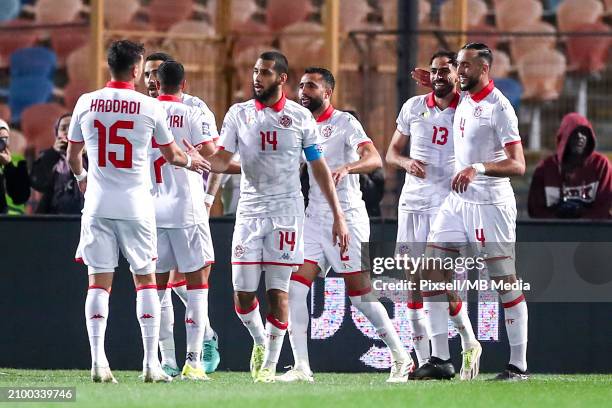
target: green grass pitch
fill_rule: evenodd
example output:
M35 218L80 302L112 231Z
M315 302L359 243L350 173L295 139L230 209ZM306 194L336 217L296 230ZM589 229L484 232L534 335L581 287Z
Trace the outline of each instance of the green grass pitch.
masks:
M495 383L483 381L493 375L483 374L474 382L462 382L458 380L439 382L410 382L406 384L385 384L386 374L345 374L323 373L316 374L314 384L253 384L249 374L238 372L219 372L212 375L213 380L205 383L184 382L177 380L169 384L144 384L138 377L139 373L132 371L114 371L119 384L94 384L90 382L88 371L64 370L59 371L0 369L0 387L27 387L76 386L76 402L52 403L20 403L0 402L0 408L11 407L101 407L122 408L145 407L149 408L180 407L196 408L203 407L277 407L281 408L300 407L366 407L370 408L411 407L427 408L434 407L500 408L505 407L521 408L528 407L605 407L612 403L612 375L534 375L530 381L519 383Z

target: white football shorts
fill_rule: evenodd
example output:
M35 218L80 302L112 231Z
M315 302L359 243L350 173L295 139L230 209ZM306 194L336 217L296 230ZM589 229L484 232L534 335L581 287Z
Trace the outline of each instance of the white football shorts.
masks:
M177 268L179 272L184 273L194 272L210 264L214 263L214 252L210 230L208 223L202 223L183 228L157 228L157 248L158 256L156 269L158 273L164 273L168 272L172 269Z

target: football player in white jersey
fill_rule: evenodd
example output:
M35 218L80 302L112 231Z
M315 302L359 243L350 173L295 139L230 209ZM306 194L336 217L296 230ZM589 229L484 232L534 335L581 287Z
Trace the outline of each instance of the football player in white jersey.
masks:
M251 372L255 382L274 382L277 363L287 326L288 316L288 294L290 278L293 267L302 265L304 261L303 223L304 217L304 205L299 177L300 159L303 151L312 168L313 174L331 208L333 224L330 228L332 243L339 243L342 254L347 250L348 230L330 171L317 144L318 136L315 122L310 111L285 97L281 88L287 82L288 63L286 57L278 52L272 51L261 54L253 69L253 83L254 99L233 105L225 116L217 157L227 163L239 151L242 170L241 189L232 244L232 276L235 295L235 310L253 338L254 344L251 360ZM265 330L260 313L256 293L262 271L265 271L265 280L269 310Z
M186 361L181 374L182 379L203 380L209 379L202 367L201 356L204 331L208 324L208 279L210 266L214 261L214 253L208 221L208 214L204 205L204 188L201 175L185 169L168 165L154 143L151 152L151 173L155 202L158 243L157 276L160 301L163 305L165 296L171 296L166 286L171 269L175 269L186 276L187 302L185 317L187 345ZM167 113L168 123L177 144L182 145L185 140L189 144L200 148L200 153L205 157L212 155L216 150L214 142L209 132L204 132L205 119L201 109L184 104L179 96L184 84L184 68L179 62L169 60L158 66L157 75L160 94L157 99L161 101Z
M174 291L186 307L187 299L186 279L184 274L172 269L169 276L157 276L159 288L167 283L168 295L162 300L162 311L159 346L162 359L162 367L167 374L174 376L180 374L176 360L173 332L174 322L174 312L170 290ZM185 105L199 109L202 114L202 131L204 136L209 136L215 141L219 138L214 114L200 98L183 93L184 85L180 91L178 96ZM172 56L162 52L156 52L146 56L143 77L149 96L156 98L160 95L157 84L157 72L160 65L166 61L173 60ZM208 321L205 329L202 352L202 363L207 374L215 371L220 361L220 356L218 350L218 337ZM221 175L209 173L208 177L220 177ZM205 272L208 278L210 267Z
M175 143L166 121L166 115L161 103L135 91L135 83L142 75L144 46L124 40L112 43L108 51L108 61L111 77L105 88L81 96L77 102L68 134L69 144L67 152L70 166L86 198L81 222L81 237L75 258L88 266L89 286L85 306L85 314L92 358L91 378L95 382L116 382L110 370L104 349L104 339L109 311L108 305L114 270L117 266L119 249L129 262L137 293L136 310L141 329L144 349L143 374L145 382L166 382L172 379L161 369L157 356L160 314L160 302L156 291L155 262L157 256L154 202L152 197L148 154L154 133L164 159L173 165L196 171L208 170L210 166L194 148L185 152ZM83 169L82 154L83 148L87 148L89 159L89 173Z
M359 173L369 173L382 166L380 155L357 119L350 114L336 109L330 103L336 81L331 72L323 68L312 67L306 69L299 86L300 104L311 111L316 120L321 143L326 160L332 171L337 193L348 224L350 239L348 251L344 254L333 244L331 230L333 219L330 206L315 181L310 163L308 169L310 180L309 200L304 227L304 263L291 277L289 296L289 334L295 363L293 368L278 378L282 381L314 381L308 358L307 335L309 316L307 297L312 283L319 274L325 276L331 267L344 278L348 296L355 307L366 316L390 351L392 363L391 373L388 382L406 382L413 363L402 343L385 308L373 294L369 273L362 265L361 245L369 240L370 227L369 220L359 183Z
M457 172L451 183L452 193L446 198L432 227L427 251L432 255L448 256L459 251L482 257L492 281L508 285L499 290L504 310L506 327L510 348L510 360L505 370L498 375L495 379L515 381L528 379L526 355L528 313L525 298L516 277L514 244L516 237L516 203L509 177L523 175L525 171L525 161L518 128L518 119L511 104L489 77L493 56L489 47L481 43L469 43L458 52L458 70L460 87L463 92L455 114L453 129L455 137L454 147ZM429 319L441 324L443 310L436 308L430 311ZM427 271L433 281L437 270Z
M438 51L430 59L430 69L432 92L410 98L403 106L397 120L397 128L386 156L387 163L407 172L398 207L398 225L397 244L399 253L419 257L425 253L427 238L436 215L443 201L451 191L451 180L454 174L453 120L460 95L455 91L457 80L457 67L456 52ZM461 335L463 354L463 360L460 378L466 380L473 379L478 373L480 356L482 349L475 337L469 317L460 297L455 292L433 291L421 293L418 289L410 293L411 298L408 304L408 316L414 347L420 366L410 377L417 379L438 379L454 377L455 371L450 358L448 344L448 327L427 327L427 318L422 297L440 296L444 299L442 303L448 310L451 319ZM418 282L419 270L409 275L409 279ZM410 156L403 154L409 144ZM429 338L432 342L432 353L430 353Z

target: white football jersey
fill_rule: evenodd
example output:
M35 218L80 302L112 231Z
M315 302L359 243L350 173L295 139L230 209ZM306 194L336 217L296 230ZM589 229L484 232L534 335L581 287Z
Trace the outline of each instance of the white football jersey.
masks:
M299 167L302 150L307 147L316 144L317 138L316 124L310 111L296 103L286 99L284 95L274 106L268 107L255 100L251 100L233 105L224 118L219 147L233 153L240 153L242 172L240 197L237 212L238 217L249 218L294 215L303 215L303 200L299 175Z
M410 174L406 174L399 202L399 211L412 212L428 212L439 207L451 191L451 182L454 172L453 120L459 97L458 93L448 107L442 111L437 105L433 93L413 97L404 103L397 119L397 128L402 134L410 137L410 157L426 163L425 170L425 178L419 178Z
M168 145L174 140L166 121L166 114L160 102L134 90L133 84L125 82L111 81L102 89L82 95L76 103L69 129L68 138L73 143L84 142L88 157L89 165L83 213L88 216L115 219L142 219L154 216L154 207L151 189L149 151L154 133L158 143Z
M357 149L364 144L372 142L357 119L347 112L336 110L331 106L316 120L319 133L319 143L322 147L327 164L332 171L346 164L359 160ZM336 187L337 194L342 208L345 212L355 209L365 209L365 205L360 188L359 174L348 174ZM313 214L322 214L331 213L331 209L314 177L310 164L308 164L309 180L309 212Z
M205 102L198 97L183 93L181 97L183 103L188 106L197 108L201 110L203 114L203 122L202 129L204 136L210 136L213 140L217 140L219 137L215 117L213 112L209 108Z
M166 162L156 144L155 137L151 151L151 177L153 186L152 193L155 199L156 222L158 228L184 228L208 221L208 215L204 203L205 192L201 175L185 168L171 165ZM158 98L161 102L167 114L167 122L177 144L185 150L184 139L195 146L214 141L207 130L210 125L206 120L202 111L196 107L191 107L181 102L180 98L169 95L160 95Z
M497 162L507 158L503 147L517 143L521 143L518 127L518 119L512 106L505 96L494 85L492 80L487 87L472 96L467 92L462 93L460 101L455 114L454 129L454 142L457 172L476 163ZM465 201L480 204L497 204L514 200L514 194L508 177L492 177L479 174L469 185L466 192L457 195Z

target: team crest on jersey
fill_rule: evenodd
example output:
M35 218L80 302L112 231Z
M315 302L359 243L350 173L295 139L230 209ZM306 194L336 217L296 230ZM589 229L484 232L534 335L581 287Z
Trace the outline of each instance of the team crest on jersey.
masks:
M474 117L478 118L482 115L483 111L483 108L480 106L476 106L473 112Z
M327 139L328 138L332 135L333 129L334 128L330 125L328 125L324 127L323 128L321 131L321 135L325 138Z
M286 128L290 127L292 124L292 120L289 116L285 115L284 115L280 117L279 122L280 125Z
M243 257L246 251L246 248L239 244L234 247L234 257L239 259Z
M427 119L430 115L429 111L423 111L425 112L421 112L420 115L423 119Z

